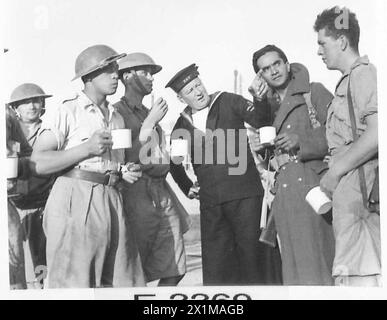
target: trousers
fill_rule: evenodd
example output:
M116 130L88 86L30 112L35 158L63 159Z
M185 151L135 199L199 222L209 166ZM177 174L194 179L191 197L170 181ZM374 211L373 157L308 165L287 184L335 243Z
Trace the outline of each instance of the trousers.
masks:
M134 236L123 209L122 200L117 188L73 178L59 177L56 181L48 199L43 222L44 229L47 239L46 255L48 272L46 282L48 288L81 287L121 287L144 286L145 284L140 258Z
M33 281L40 276L42 272L46 267L46 238L43 229L42 223L43 217L44 207L38 207L40 208L28 209L18 209L19 214L21 218L21 222L23 230L23 235L25 243L24 249L25 257L25 261L31 260L32 264L31 270L28 269L28 265L26 262L26 274L27 282ZM40 282L43 284L43 281Z
M178 207L168 189L165 178L156 179L150 178L145 179L141 178L135 183L127 186L121 190L124 200L125 210L129 216L131 223L135 227L134 231L147 281L152 281L159 279L184 275L186 271L186 258L184 245L182 224L179 216Z
M243 199L231 201L212 207L201 209L201 231L202 247L203 281L203 285L248 285L281 284L281 267L280 254L278 248L272 248L260 242L259 243L260 229L260 213L262 201L262 196L257 196Z
M333 276L337 277L342 276L377 276L381 274L381 249L380 226L380 216L375 213L369 212L363 205L360 187L358 170L353 170L343 176L333 194L333 226L335 237L335 257L333 267ZM375 168L377 165L377 161L370 161L364 165L367 187L367 191L370 192L375 176Z
M9 265L10 287L12 289L27 289L26 281L25 272L25 267L23 247L23 232L20 220L19 215L15 206L12 201L8 200L8 221L9 257Z

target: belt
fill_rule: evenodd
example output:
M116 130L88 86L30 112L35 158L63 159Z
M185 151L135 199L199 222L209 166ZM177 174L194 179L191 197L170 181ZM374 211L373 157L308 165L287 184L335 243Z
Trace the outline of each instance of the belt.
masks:
M297 160L297 156L288 155L290 154L288 153L282 153L280 154L275 154L275 155L270 161L270 163L274 170L277 171L283 166L288 163L292 161Z
M142 174L141 178L142 178L148 181L149 180L157 182L158 181L164 181L166 179L167 175L155 176L150 175L145 172L142 172Z
M61 176L78 179L105 185L110 186L115 186L121 179L121 175L120 173L116 171L112 171L105 173L101 173L84 170L79 169L77 168L73 168L73 169L61 175Z

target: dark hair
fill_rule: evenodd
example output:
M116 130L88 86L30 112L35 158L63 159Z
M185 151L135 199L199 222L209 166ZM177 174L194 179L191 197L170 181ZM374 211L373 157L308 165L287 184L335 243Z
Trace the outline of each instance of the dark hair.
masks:
M333 37L337 40L343 34L348 40L351 47L357 51L359 42L360 34L360 29L358 21L356 15L347 8L345 7L341 8L336 6L329 9L327 9L318 15L314 25L314 30L317 32L323 29L325 29L326 34ZM348 21L347 28L345 27L338 28L337 23L338 23L337 19L344 14L342 13L347 13L343 17L348 17Z
M279 48L274 45L266 45L266 46L260 49L253 54L253 57L252 62L255 73L259 72L259 68L257 64L258 59L265 54L269 52L277 52L282 60L286 63L288 62L288 60L284 52Z

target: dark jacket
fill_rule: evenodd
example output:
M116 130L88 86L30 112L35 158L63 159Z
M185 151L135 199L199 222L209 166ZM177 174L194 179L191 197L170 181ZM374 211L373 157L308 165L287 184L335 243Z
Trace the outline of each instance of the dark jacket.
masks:
M299 136L300 144L300 148L297 154L301 162L305 163L307 167L319 174L327 168L327 164L322 162L323 158L327 155L328 151L325 129L325 125L327 116L327 108L333 97L331 93L320 83L310 83L309 73L305 66L294 62L291 66L291 80L285 97L280 108L271 91L268 95L267 101L271 108L271 118L274 119L273 124L276 127L277 135L286 132L294 132ZM312 127L305 98L305 94L311 91L311 102L316 111L316 117L321 125L318 129Z
M275 114L273 124L276 128L278 134L287 132L298 134L300 147L297 153L297 159L283 165L276 176L275 196L271 209L282 245L281 250L283 280L285 285L332 285L331 271L334 254L334 240L332 226L328 223L329 215L317 215L305 199L306 194L310 188L319 185L320 176L328 166L322 161L328 151L325 129L325 125L327 114L327 107L332 98L330 92L318 83L310 84L308 71L302 64L291 64L291 77L286 94L280 106L272 94L268 94L268 101ZM311 90L311 102L320 126L313 127L307 104L305 99Z
M219 95L213 103L207 116L206 128L213 131L217 129L224 133L226 140L224 151L219 152L220 156L224 155L224 162L216 157L217 152L223 147L218 143L218 139L213 139L208 134L205 138L193 127L191 108L186 107L174 126L171 136L172 140L180 137L176 135L178 129L186 129L189 133L189 137L181 137L187 139L189 143L191 161L200 186L200 199L202 208L214 206L229 201L247 198L263 194L262 186L247 140L247 136L244 121L256 128L267 125L270 119L267 105L257 109L256 105L239 95L225 92ZM242 156L248 166L243 174L231 175L229 169L236 168L239 164L232 164L227 155L235 152L231 146L235 145L237 150L235 154L239 154L239 137L247 144ZM183 166L171 163L171 174L182 191L187 195L193 183L186 174ZM214 157L212 164L208 164L204 162L206 148L212 148ZM235 138L230 136L227 141L227 129L235 129ZM197 152L201 152L202 157L197 157ZM211 95L212 101L217 95Z
M55 175L43 176L37 176L33 175L30 169L31 164L30 159L31 153L37 137L40 126L38 126L36 130L28 139L22 129L22 124L11 109L7 109L7 145L13 141L20 143L19 163L18 170L19 174L17 179L13 183L13 187L9 190L9 194L12 195L13 202L18 209L31 209L44 207L55 179Z

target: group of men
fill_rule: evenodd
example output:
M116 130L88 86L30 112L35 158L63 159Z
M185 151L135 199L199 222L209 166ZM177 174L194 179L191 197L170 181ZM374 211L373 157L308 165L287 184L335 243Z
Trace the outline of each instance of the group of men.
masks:
M378 285L380 281L380 251L379 216L364 208L356 169L362 164L367 174L367 187L371 188L377 165L377 122L376 71L366 57L359 57L358 46L360 28L355 15L349 11L349 29L337 29L335 21L341 12L336 7L325 11L316 18L315 30L318 34L319 53L329 69L340 70L343 75L333 96L322 84L310 82L308 71L301 63L289 63L284 51L273 45L267 45L253 54L253 66L256 76L249 88L253 103L239 95L220 91L208 95L195 63L181 70L165 85L174 91L181 102L187 105L176 122L171 135L173 139L187 140L190 158L197 182L192 182L180 160L171 158L166 149L165 134L159 123L168 111L168 104L163 98L157 99L150 110L142 104L144 97L152 92L154 75L163 69L145 53L119 54L106 45L91 46L80 53L75 63L75 79L80 78L84 85L83 91L64 102L41 122L35 131L37 139L24 145L28 151L23 155L28 171L24 179L45 179L49 190L37 212L40 239L44 239L44 261L35 261L34 268L41 262L48 266L45 284L48 288L69 287L118 287L143 286L150 281L159 280L159 285L175 286L186 274L186 259L183 236L188 227L187 213L165 179L169 172L187 198L200 199L200 220L204 285L329 285L337 284L362 285ZM254 158L261 150L271 151L273 160L270 165L275 171L274 199L271 208L278 240L273 248L260 241L261 211L264 191ZM23 122L22 106L40 117L46 96L41 87L33 91L25 92L8 103L19 116L10 116L7 125ZM316 185L332 197L333 207L332 216L317 215L305 200L306 192ZM10 248L20 248L20 215L24 209L15 201L21 196L9 197ZM256 129L265 126L275 126L277 134L273 146L261 145L258 133L253 135L247 145L246 123ZM113 149L111 131L124 128L131 130L132 147L127 149ZM24 257L21 250L9 250L20 259L10 259L11 286L25 288L25 276L17 277L14 261L23 266ZM349 76L360 138L352 137L347 102ZM116 92L120 80L124 86L124 96L112 106L106 98ZM243 171L234 170L238 165L229 154L238 154L245 164ZM24 141L14 130L8 129L7 140ZM234 134L224 134L224 141L213 133L230 131Z

